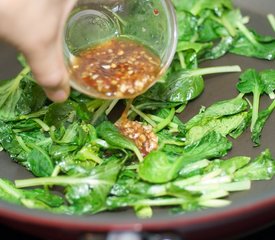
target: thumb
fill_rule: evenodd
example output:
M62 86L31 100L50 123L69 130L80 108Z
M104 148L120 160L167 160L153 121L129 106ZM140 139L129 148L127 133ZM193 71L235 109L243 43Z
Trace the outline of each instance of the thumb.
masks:
M67 72L65 67L64 62L62 51L62 44L52 44L54 43L41 46L37 48L31 48L26 51L23 51L32 70L33 75L37 82L44 90L49 99L56 102L60 102L65 101L68 97L70 89L69 84Z

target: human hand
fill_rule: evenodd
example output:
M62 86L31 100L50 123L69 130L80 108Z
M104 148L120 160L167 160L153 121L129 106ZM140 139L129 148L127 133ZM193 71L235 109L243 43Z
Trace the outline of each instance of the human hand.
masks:
M2 38L16 47L24 54L31 68L37 83L42 86L48 96L51 100L59 102L64 101L68 97L70 88L66 68L64 64L62 44L63 32L64 26L67 18L76 1L77 0L0 0L0 38Z

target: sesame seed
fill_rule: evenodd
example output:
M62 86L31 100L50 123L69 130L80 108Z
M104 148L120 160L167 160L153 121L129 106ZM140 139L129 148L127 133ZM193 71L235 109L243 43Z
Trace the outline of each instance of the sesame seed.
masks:
M107 70L111 68L111 66L109 65L101 65L101 67Z
M95 80L100 76L98 74L94 74L93 76L92 74L92 79Z

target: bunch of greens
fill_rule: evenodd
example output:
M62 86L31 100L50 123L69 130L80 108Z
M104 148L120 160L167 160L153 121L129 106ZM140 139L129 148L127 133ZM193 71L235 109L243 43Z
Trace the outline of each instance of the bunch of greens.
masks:
M186 65L184 58L186 51L193 49L198 55L198 60L201 61L208 59L215 59L220 57L229 52L232 53L249 57L254 57L262 59L273 60L275 57L275 38L270 36L264 36L255 32L256 31L250 29L245 25L249 22L249 18L242 16L241 11L235 8L230 0L172 0L176 9L179 26L179 40L178 51L179 59L182 65ZM269 20L272 26L274 26L274 17L271 13L269 16Z
M6 103L13 107L9 111L4 107L0 109L1 122L0 133L0 142L3 149L8 152L13 159L31 171L36 178L16 180L14 184L4 178L0 182L0 197L5 200L32 208L43 209L57 213L78 214L93 214L103 211L126 207L133 207L139 217L151 217L153 206L173 206L173 210L177 212L196 210L207 207L218 207L227 205L231 201L224 199L230 192L250 189L252 180L271 179L275 172L275 164L268 149L252 162L248 157L241 156L225 160L221 160L233 146L227 138L228 134L237 138L247 127L251 118L249 105L241 94L235 98L217 102L207 108L203 109L185 124L178 118L172 101L162 107L156 104L149 107L150 100L142 104L138 101L132 105L128 117L132 121L137 120L146 125L150 125L158 138L158 148L143 157L139 150L131 140L120 133L119 129L110 120L109 114L115 106L116 101L92 99L74 91L65 103L52 103L44 97L42 104L19 109L21 102L32 102L34 97L31 89L39 89L43 97L43 92L34 82L27 66L15 79L2 83L1 87L7 92ZM62 196L54 193L54 186L62 186ZM41 185L45 188L20 189L27 187L36 187ZM20 94L20 101L14 97Z
M209 74L232 72L237 72L241 70L238 66L228 66L200 69L198 64L206 60L217 59L228 53L232 53L249 57L254 57L262 59L271 60L275 60L275 38L271 36L263 36L248 28L246 25L249 21L249 17L243 17L239 9L233 7L231 0L191 0L172 0L175 7L178 23L178 42L176 54L173 62L165 77L144 94L135 100L139 109L143 109L174 106L183 106L200 95L204 89L204 84L203 76ZM271 25L274 15L269 15Z
M0 179L0 199L31 208L41 209L57 213L76 214L92 214L131 206L140 218L152 217L154 206L169 206L176 213L198 210L207 207L220 207L230 204L230 200L226 199L230 192L248 190L251 186L251 180L270 180L275 175L275 162L268 148L254 159L244 156L238 156L228 159L224 158L233 146L228 137L238 138L251 125L254 143L259 143L260 134L265 122L275 107L275 101L263 112L258 113L260 96L265 93L274 99L274 70L267 70L259 73L251 69L242 74L237 87L240 92L239 96L217 102L207 107L202 107L199 113L184 123L176 114L183 111L188 102L198 97L204 89L203 75L241 71L240 66L223 66L207 68L200 68L199 63L205 60L218 58L229 52L271 60L275 58L275 39L269 36L262 36L247 28L248 18L242 17L240 11L234 8L230 0L172 0L177 12L179 35L177 53L167 75L148 91L135 99L129 107L128 121L137 121L152 130L158 140L158 147L145 156L135 143L121 132L111 114L114 108L117 113L117 100L112 101L90 98L75 91L71 92L69 99L63 103L53 103L47 99L41 88L36 84L28 66L22 57L18 57L24 69L13 79L0 82L0 148L8 152L11 158L29 170L36 177L29 179L17 180L13 183L6 179ZM253 93L252 107L243 95ZM269 15L270 24L274 19Z

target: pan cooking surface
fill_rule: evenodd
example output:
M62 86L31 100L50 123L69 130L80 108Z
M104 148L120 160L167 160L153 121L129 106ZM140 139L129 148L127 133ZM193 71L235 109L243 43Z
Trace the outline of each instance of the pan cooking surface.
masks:
M230 197L232 204L228 207L216 209L207 209L202 211L189 213L182 215L173 215L165 209L155 209L153 218L146 220L137 219L131 210L125 210L117 212L102 213L95 216L71 216L55 215L39 211L26 209L22 207L0 202L0 213L7 217L21 220L34 222L36 219L40 219L39 224L70 224L75 227L83 228L102 227L102 229L109 229L120 226L123 228L130 227L132 228L144 226L150 228L154 228L156 222L159 227L178 225L191 227L193 224L208 223L223 219L219 224L237 218L242 218L245 214L249 219L248 208L250 207L258 212L270 207L273 203L275 209L275 178L274 180L261 182L253 182L252 190L233 194ZM195 115L202 105L208 106L216 101L235 97L237 95L236 86L240 73L233 74L221 74L204 77L206 87L204 93L194 101L190 103L187 108L181 116L184 121ZM253 148L249 131L242 135L237 141L233 141L233 148L227 157L241 155L254 157L267 148L269 148L275 157L274 136L275 138L275 114L273 114L266 125L262 135L262 142L261 146L257 148ZM242 10L243 14L251 16L250 25L260 33L265 34L274 34L266 18L266 14L271 13L275 13L275 5L274 0L240 0L235 2ZM248 68L254 68L258 70L266 69L275 67L274 62L265 61L228 54L224 57L218 60L205 62L202 66L235 65L240 65L243 71ZM0 44L0 79L9 78L17 74L20 68L16 61L16 51L4 44ZM31 176L25 169L12 161L5 153L0 152L0 177L13 180L26 178ZM261 107L265 107L270 102L267 96Z

